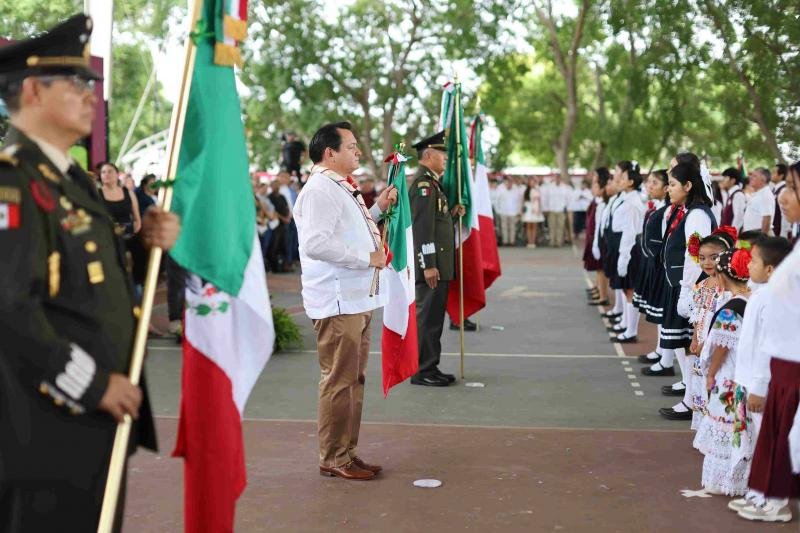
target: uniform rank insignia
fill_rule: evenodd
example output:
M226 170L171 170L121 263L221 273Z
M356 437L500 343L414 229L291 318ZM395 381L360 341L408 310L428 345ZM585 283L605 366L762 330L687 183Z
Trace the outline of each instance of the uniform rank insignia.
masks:
M84 233L90 229L90 224L93 218L82 209L76 211L69 211L66 217L61 219L61 226L64 230L69 232L73 235L79 235Z
M101 261L94 261L87 264L87 269L89 280L91 284L98 284L104 282L104 272L103 267Z

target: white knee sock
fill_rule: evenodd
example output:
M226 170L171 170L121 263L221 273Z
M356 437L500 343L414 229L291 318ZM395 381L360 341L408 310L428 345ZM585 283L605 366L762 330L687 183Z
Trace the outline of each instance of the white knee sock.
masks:
M670 349L660 348L661 358L661 364L663 368L668 368L673 367L675 354L675 350Z
M637 336L638 332L638 328L640 315L637 310L632 303L626 303L626 308L628 313L626 325L625 337L629 337L628 338Z
M628 314L627 305L623 304L621 310L622 315L621 315L619 324L617 324L621 327L626 327Z
M690 370L686 365L687 358L685 349L681 348L678 348L674 350L680 368L683 382L686 382L686 376L688 376L688 371Z
M612 310L612 314L618 314L624 312L624 306L625 300L624 291L615 288L614 292L615 298L615 302L614 306Z

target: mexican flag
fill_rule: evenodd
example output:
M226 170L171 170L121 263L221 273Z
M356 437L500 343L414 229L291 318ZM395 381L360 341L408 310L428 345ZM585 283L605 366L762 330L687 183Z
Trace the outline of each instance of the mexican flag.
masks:
M414 375L418 369L418 353L415 298L415 267L413 263L414 251L411 213L405 173L406 157L402 154L395 152L385 160L389 165L389 185L393 185L397 188L398 198L397 203L391 207L386 219L388 226L388 246L393 257L387 268L385 283L388 292L387 303L383 312L382 352L383 390L385 397L391 387Z
M186 306L184 324L182 386L178 435L174 456L184 457L184 491L185 531L190 532L233 531L235 503L247 484L241 419L246 401L271 353L274 337L264 266L256 231L256 222L243 125L233 70L227 61L215 62L226 48L226 17L231 17L231 7L243 8L241 2L205 0L195 33L196 55L181 142L173 208L182 218L182 234L170 254L187 272ZM243 22L246 6L237 14ZM229 51L223 55L228 58L237 55Z
M501 268L495 232L488 177L488 169L482 147L483 116L479 114L474 119L471 126L469 147L471 159L475 160L475 168L473 186L473 197L478 223L481 246L484 286L487 290L501 274Z
M464 305L464 317L469 317L484 307L486 303L484 283L482 251L479 233L479 223L474 201L474 186L467 147L467 137L461 101L461 83L450 83L444 86L440 121L446 126L447 163L442 181L442 185L448 200L448 205L454 206L461 202L467 211L462 218L461 242L456 242L456 247L463 247ZM457 267L455 279L449 286L447 312L454 323L460 323L460 296L459 271ZM455 237L458 241L458 231Z

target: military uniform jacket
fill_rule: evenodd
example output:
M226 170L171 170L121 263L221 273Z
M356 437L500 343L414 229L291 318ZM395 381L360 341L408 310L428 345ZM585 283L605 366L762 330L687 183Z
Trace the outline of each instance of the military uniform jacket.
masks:
M453 218L450 213L446 195L435 173L421 164L409 191L413 227L413 236L416 261L416 282L424 282L423 269L437 267L441 281L453 280L455 273L455 231Z
M90 177L75 167L65 177L32 140L12 128L8 137L9 145L0 152L0 285L0 487L5 480L67 480L82 488L105 478L116 425L110 414L96 410L112 372L127 373L136 319L124 247ZM131 441L155 448L155 436L150 408L146 395L135 427Z

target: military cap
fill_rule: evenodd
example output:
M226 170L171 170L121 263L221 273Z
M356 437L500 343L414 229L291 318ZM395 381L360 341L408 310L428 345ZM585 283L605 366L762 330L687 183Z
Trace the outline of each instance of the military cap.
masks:
M443 130L412 145L418 152L424 149L428 148L432 148L437 149L442 151L446 151L445 138L445 131Z
M89 79L99 80L103 78L90 68L89 40L92 29L92 19L84 14L78 14L47 31L37 36L0 47L0 83L6 83L22 79L29 76L46 75L76 75Z

